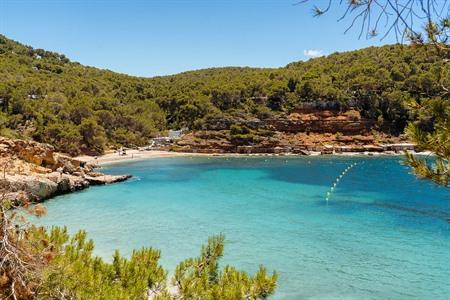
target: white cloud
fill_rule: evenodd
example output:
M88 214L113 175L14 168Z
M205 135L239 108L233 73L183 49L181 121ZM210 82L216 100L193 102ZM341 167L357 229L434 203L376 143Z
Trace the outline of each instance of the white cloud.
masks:
M314 58L318 57L323 56L322 50L308 49L303 51L304 55L310 58Z

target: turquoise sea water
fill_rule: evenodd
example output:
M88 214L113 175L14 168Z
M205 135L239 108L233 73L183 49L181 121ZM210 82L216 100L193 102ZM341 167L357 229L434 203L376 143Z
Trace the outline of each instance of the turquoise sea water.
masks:
M450 299L450 190L415 178L397 157L382 158L330 157L305 158L281 157L268 158L244 157L234 158L212 157L187 157L138 161L106 167L102 171L113 174L133 173L134 179L124 183L93 188L47 201L48 215L35 222L46 226L67 224L71 232L84 228L95 241L97 254L109 259L115 248L128 255L134 247L151 246L162 250L162 264L173 272L177 262L198 254L201 246L211 234L224 233L227 241L223 263L231 263L252 273L262 264L279 272L279 287L274 299ZM338 183L328 202L324 198L337 178L351 163L357 163Z

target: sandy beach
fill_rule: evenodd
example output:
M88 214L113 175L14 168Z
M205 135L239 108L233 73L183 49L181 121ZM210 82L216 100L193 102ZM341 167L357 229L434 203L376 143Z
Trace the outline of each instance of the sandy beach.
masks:
M76 157L76 159L89 163L100 165L104 165L137 160L141 160L154 158L175 157L179 156L198 155L202 154L188 153L182 153L165 151L151 150L127 150L125 155L121 155L117 152L106 153L106 154L99 156L89 156L85 155Z
M117 152L112 152L99 156L89 156L87 155L75 157L77 159L82 161L100 166L118 163L158 158L194 156L303 156L303 155L288 153L275 154L271 153L244 154L238 153L199 153L177 152L154 150L127 150L125 155L121 155ZM326 155L345 156L390 156L403 155L403 152L394 153L390 151L388 152L353 152L328 154ZM419 155L432 156L432 152L417 152L409 151ZM315 156L324 155L319 152L312 152L309 156Z
M295 154L286 154L260 153L252 154L230 153L203 153L181 152L176 152L156 150L127 150L125 155L121 155L117 152L113 152L98 156L90 156L86 155L74 157L76 159L99 166L125 162L136 161L157 158L179 157L194 156L225 156L229 157L234 156L288 156L286 155L300 156ZM319 155L320 153L316 154Z

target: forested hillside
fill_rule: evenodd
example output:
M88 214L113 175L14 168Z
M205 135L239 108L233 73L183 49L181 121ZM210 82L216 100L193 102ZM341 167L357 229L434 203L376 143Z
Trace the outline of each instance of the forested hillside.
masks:
M370 48L344 53L338 53L304 62L296 62L277 69L241 68L218 68L187 72L171 76L147 78L134 77L80 65L59 54L25 46L0 35L0 98L1 106L0 125L1 135L13 137L30 138L55 145L59 150L73 154L85 153L98 154L111 147L147 144L148 139L169 128L188 127L192 129L200 128L205 119L237 116L266 118L275 114L284 114L306 102L313 102L319 106L341 108L354 107L365 117L376 121L379 129L395 134L402 133L407 121L417 117L409 111L408 103L412 100L449 103L450 72L449 59L432 47L416 47L396 45Z

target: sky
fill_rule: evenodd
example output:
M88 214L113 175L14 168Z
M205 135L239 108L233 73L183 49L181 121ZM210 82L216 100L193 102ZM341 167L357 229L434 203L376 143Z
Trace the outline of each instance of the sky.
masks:
M358 49L370 46L394 43L395 39L389 37L381 42L379 38L367 39L358 39L358 29L344 34L352 19L337 22L345 8L338 5L325 15L318 18L313 16L312 5L326 6L326 0L313 0L308 3L295 5L296 0L25 0L0 0L0 32L10 38L33 47L58 52L79 63L128 74L147 77L172 74L190 70L212 67L233 66L268 67L281 67L291 62L343 51Z

